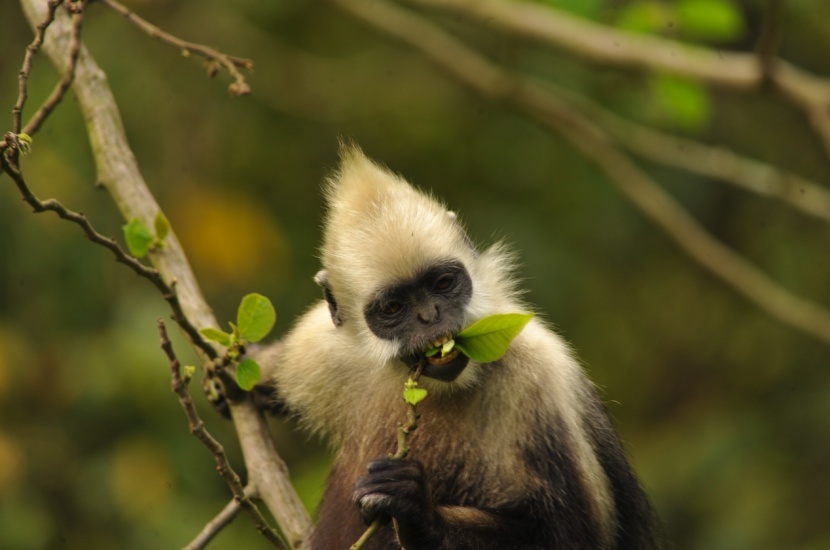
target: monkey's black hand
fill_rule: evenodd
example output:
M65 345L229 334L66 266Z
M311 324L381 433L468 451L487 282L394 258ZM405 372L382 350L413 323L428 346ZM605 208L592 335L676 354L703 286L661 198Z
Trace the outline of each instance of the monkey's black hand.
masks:
M410 550L435 547L437 543L436 515L435 508L431 500L422 465L414 460L377 459L369 464L367 475L357 481L353 495L353 499L357 505L363 521L368 524L378 518L382 519L395 518L400 542L405 549Z

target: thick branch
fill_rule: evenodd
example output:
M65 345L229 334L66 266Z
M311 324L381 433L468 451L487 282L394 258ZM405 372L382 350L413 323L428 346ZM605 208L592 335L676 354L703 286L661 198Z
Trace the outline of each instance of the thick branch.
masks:
M536 81L510 74L485 59L458 40L420 16L384 2L371 2L367 0L331 0L343 9L420 51L452 76L486 97L500 98L555 131L564 135L587 157L593 160L630 201L672 238L695 261L776 318L830 344L830 313L816 304L794 295L712 236L679 204L650 179L638 166L609 143L608 138L597 127Z
M117 106L102 71L82 45L78 60L73 88L86 123L98 172L98 181L109 191L125 219L137 218L151 228L159 207L142 177L134 156L127 142ZM290 483L284 465L274 449L266 421L249 399L231 403L231 413L237 429L249 476L249 484L266 503L292 547L298 547L311 531L312 523L299 498ZM166 239L164 249L151 253L151 259L168 285L175 280L176 288L185 315L196 327L219 326L205 300L175 234L171 232ZM60 72L64 72L70 32L69 21L59 13L42 47ZM45 20L46 4L37 0L20 0L31 24Z
M470 18L512 34L561 48L588 60L598 63L666 72L699 80L709 84L739 90L755 90L768 80L789 100L805 111L830 154L830 80L812 74L772 56L772 37L761 43L764 55L770 55L759 63L758 54L719 51L660 37L632 33L592 22L555 9L547 5L519 0L507 2L502 0L404 0L409 3L432 8L437 8Z

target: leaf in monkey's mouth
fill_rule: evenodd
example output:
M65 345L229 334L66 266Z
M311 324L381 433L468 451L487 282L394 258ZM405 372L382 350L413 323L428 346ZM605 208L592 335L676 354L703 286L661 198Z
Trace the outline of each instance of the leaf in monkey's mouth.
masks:
M457 358L460 352L477 362L492 362L501 358L506 352L513 339L518 335L533 316L533 313L525 314L512 313L514 314L496 314L480 319L459 332L455 337L445 336L432 343L430 348L425 351L425 355L429 364L439 366L448 364Z
M430 364L438 366L446 365L452 361L461 353L459 348L455 347L455 340L450 336L444 336L432 342L431 347L425 351L425 356Z

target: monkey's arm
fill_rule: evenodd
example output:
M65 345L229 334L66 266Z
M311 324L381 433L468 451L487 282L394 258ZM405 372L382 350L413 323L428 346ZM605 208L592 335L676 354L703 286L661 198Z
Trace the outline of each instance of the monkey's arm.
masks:
M368 474L357 482L353 497L365 522L369 523L379 518L394 518L400 543L405 550L438 549L477 549L482 550L513 547L518 543L523 548L537 548L533 541L527 539L528 535L532 535L533 528L527 514L518 507L507 509L486 509L467 506L443 506L433 502L422 465L416 460L379 459L369 463Z

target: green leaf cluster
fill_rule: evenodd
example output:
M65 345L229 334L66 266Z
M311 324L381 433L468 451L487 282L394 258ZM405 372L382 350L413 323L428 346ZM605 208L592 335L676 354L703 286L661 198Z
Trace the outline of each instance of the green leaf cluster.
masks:
M152 230L142 222L136 218L132 218L127 224L122 227L129 252L137 258L142 258L148 254L151 250L164 247L164 242L170 231L170 226L169 222L162 212L158 211L154 220L154 230Z
M262 340L272 329L276 322L276 312L270 300L261 294L252 293L243 297L237 312L236 324L230 322L231 332L226 332L216 328L208 327L199 330L200 334L205 338L228 348L228 356L234 361L241 355L241 349L244 345ZM258 381L261 375L261 369L257 362L247 357L236 366L236 382L243 390L250 391Z

